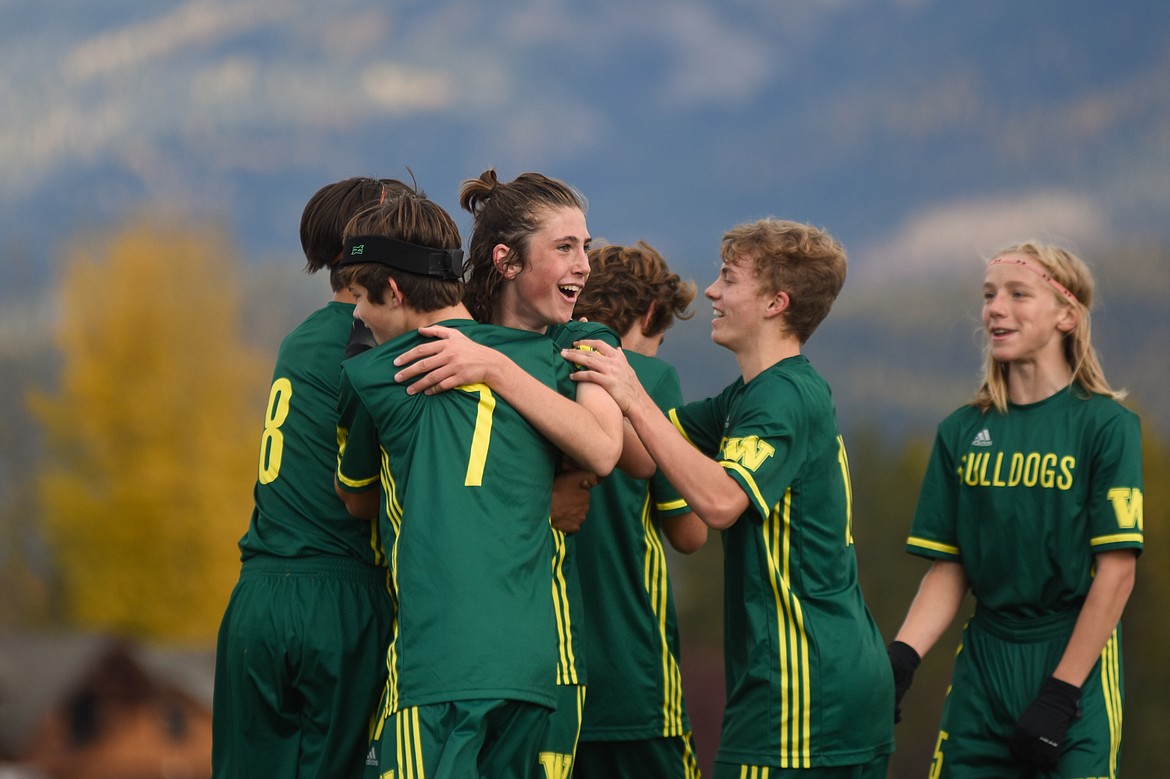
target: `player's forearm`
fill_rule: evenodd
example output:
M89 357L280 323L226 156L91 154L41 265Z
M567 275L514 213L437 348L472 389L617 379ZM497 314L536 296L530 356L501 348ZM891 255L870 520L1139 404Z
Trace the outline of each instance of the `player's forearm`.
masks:
M909 645L922 657L926 655L956 618L964 597L969 588L969 581L960 562L936 560L924 576L902 626L899 630L895 639Z
M563 438L558 444L571 460L600 477L606 477L618 463L622 454L624 441L624 424L622 414L614 401L603 388L595 386L577 386L576 407L586 412L583 418L586 425L593 425L578 430L568 431L561 429L556 432Z
M620 469L632 478L645 480L649 479L655 474L657 467L653 459L643 445L640 439L628 420L622 419L623 439L622 452L617 464Z
M664 518L661 524L662 530L668 541L675 550L683 554L692 554L700 549L706 543L708 535L708 527L696 513L690 512L685 514Z
M539 381L510 361L500 363L494 372L489 385L521 415L581 468L601 476L608 475L618 461L622 448L622 423L620 411L602 388L577 387L578 401L569 399Z
M626 415L644 445L660 469L678 492L705 524L714 529L725 529L735 523L748 506L747 495L739 485L718 463L695 448L676 430L669 420L644 392L629 405Z
M1082 686L1120 620L1126 604L1133 588L1136 570L1136 554L1129 550L1101 553L1096 559L1097 571L1079 615L1072 634L1059 663L1052 675L1058 679L1078 687Z

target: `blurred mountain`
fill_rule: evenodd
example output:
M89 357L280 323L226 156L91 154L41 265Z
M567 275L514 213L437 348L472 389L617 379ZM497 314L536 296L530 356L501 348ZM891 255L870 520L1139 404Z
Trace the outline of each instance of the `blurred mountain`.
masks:
M295 254L299 209L320 184L351 174L410 176L455 214L458 182L494 164L505 177L535 168L578 185L591 201L590 224L595 235L623 243L645 237L689 271L707 273L722 230L737 222L770 213L826 225L850 247L857 269L885 273L940 268L1027 231L1083 242L1135 236L1170 239L1170 4L1155 0L1103 4L1088 0L997 1L957 5L936 0L777 3L748 0L727 3L591 0L570 4L457 0L393 4L348 0L324 6L304 0L114 0L97 5L7 0L0 29L0 170L0 234L44 256L73 230L107 223L143 206L188 210L225 221L251 257Z
M459 181L495 165L503 178L537 169L575 184L590 200L589 225L594 237L620 243L646 239L701 288L714 276L721 232L739 222L771 214L823 225L850 251L850 279L834 313L809 344L809 353L834 384L845 422L895 428L940 415L966 398L979 373L974 304L979 260L996 246L1026 237L1057 240L1081 250L1102 278L1103 293L1097 333L1109 375L1165 423L1160 392L1169 372L1155 350L1170 315L1145 293L1170 281L1170 4L1157 0L1041 0L828 2L587 0L570 4L468 0L386 4L368 0L171 0L57 4L9 0L0 4L0 270L0 353L29 354L54 312L39 301L66 244L143 211L174 212L223 224L255 269L251 324L266 337L304 313L305 296L289 292L301 256L296 230L303 204L322 183L352 175L412 177L455 216L468 237L469 217L456 206ZM666 348L697 395L719 389L735 368L709 341L705 314L671 332Z

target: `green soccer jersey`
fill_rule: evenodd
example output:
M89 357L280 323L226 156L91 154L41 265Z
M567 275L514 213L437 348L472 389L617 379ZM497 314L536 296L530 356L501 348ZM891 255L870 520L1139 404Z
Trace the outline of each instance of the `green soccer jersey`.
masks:
M908 552L925 557L961 561L979 607L1009 620L1033 620L1076 611L1082 604L1093 578L1093 554L1106 550L1143 547L1141 433L1137 416L1106 396L1088 396L1071 388L1032 405L1010 405L1006 414L966 406L949 415L939 426L907 546Z
M468 385L435 395L407 395L404 385L394 383L394 358L425 340L413 331L343 363L339 424L347 431L337 479L347 487L361 487L379 472L384 498L380 517L393 544L388 548L398 605L398 632L389 649L386 715L408 707L461 700L503 698L553 706L557 652L550 582L550 501L556 454L554 446L485 384ZM545 335L458 319L445 322L475 341L497 349L544 384L557 388L570 368ZM377 432L375 440L360 428L371 421Z
M335 493L332 481L337 455L336 423L340 367L353 323L353 305L333 301L312 314L283 340L276 360L260 447L258 477L254 490L255 507L248 530L238 543L244 560L259 555L293 558L327 555L355 558L373 565L383 565L376 524L352 518Z
M679 661L679 640L675 608L660 531L661 519L691 510L659 471L650 481L632 478L617 469L591 491L589 514L575 538L588 631L585 642L590 674L581 733L582 741L632 740L680 736L690 731L683 695ZM664 411L682 404L682 395L676 370L661 360L627 351L626 358L650 396Z
M341 365L353 321L353 305L332 301L306 319L284 339L277 357L261 440L254 510L249 528L239 542L243 565L222 620L217 640L213 710L213 777L264 776L361 776L369 715L386 680L384 654L395 615L375 523L351 517L333 489L337 453L336 424Z
M715 397L671 411L672 422L702 451L713 455L749 496L749 507L733 526L722 532L725 557L725 662L727 698L717 762L799 768L856 765L893 751L893 682L883 641L861 594L851 533L851 492L846 455L829 387L802 355L778 362L745 384L741 378Z
M553 528L554 554L553 562L555 598L557 605L558 644L560 653L557 675L558 685L582 685L587 684L585 640L587 621L583 605L577 559L575 535L567 535ZM602 340L613 346L620 346L620 339L612 329L598 323L573 321L549 327L546 333L557 349L572 348L575 341L590 339ZM576 385L569 377L573 366L567 363L569 370L561 374L560 391L568 397L575 397Z

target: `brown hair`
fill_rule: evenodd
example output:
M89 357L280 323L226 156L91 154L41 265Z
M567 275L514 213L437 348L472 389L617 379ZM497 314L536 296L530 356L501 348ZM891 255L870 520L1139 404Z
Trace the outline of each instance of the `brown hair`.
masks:
M725 263L735 265L750 260L755 277L762 281L770 293L785 291L791 302L784 318L785 328L804 344L828 314L845 281L847 269L847 258L844 248L825 231L809 225L770 217L734 227L724 235L721 245L721 258Z
M545 211L552 209L570 207L586 211L587 205L583 196L564 182L533 172L523 173L511 182L500 183L494 169L488 169L477 178L464 180L459 193L460 206L473 215L473 230L468 249L464 302L473 318L481 322L493 322L494 303L505 277L493 262L492 253L495 245L504 244L511 250L507 263L525 268L530 236L538 230Z
M1064 355L1073 373L1073 381L1089 394L1101 394L1120 400L1127 393L1112 388L1106 379L1097 354L1091 343L1091 311L1095 290L1095 282L1089 267L1076 255L1060 247L1033 240L1028 240L1004 248L994 254L988 261L1014 254L1022 255L1037 265L1076 299L1071 301L1054 287L1050 290L1060 305L1073 307L1077 313L1077 320L1073 329L1064 335ZM1002 413L1007 411L1008 391L1007 382L1010 365L993 360L989 342L984 349L984 379L972 404L986 412L993 407Z
M336 292L346 286L336 265L342 249L344 228L351 218L361 210L408 190L408 185L396 179L375 179L367 177L353 177L324 186L311 197L303 210L300 226L301 245L306 259L305 272L310 274L329 266L331 289Z
M457 225L444 209L414 188L406 187L405 192L379 205L360 212L352 218L344 230L343 241L357 235L380 235L422 246L439 249L460 249L461 238ZM459 280L449 280L405 271L377 263L362 263L343 266L341 270L346 285L355 284L365 287L370 302L383 304L388 277L394 278L408 305L417 311L426 312L458 304L463 295L463 283Z
M588 253L591 270L589 280L574 308L574 317L602 323L624 336L649 310L651 315L645 332L646 336L656 336L666 331L676 319L689 319L693 312L686 311L697 293L694 282L682 282L678 275L671 272L661 254L641 240L633 246L607 245L591 248Z

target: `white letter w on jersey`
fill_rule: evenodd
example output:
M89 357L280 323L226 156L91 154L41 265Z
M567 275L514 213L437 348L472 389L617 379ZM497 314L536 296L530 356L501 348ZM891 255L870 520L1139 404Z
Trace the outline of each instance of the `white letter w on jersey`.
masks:
M775 452L774 447L754 436L739 438L726 438L723 449L723 460L738 462L750 471L755 472L760 465Z
M1143 530L1143 495L1140 489L1120 487L1110 489L1106 495L1112 504L1119 528Z

